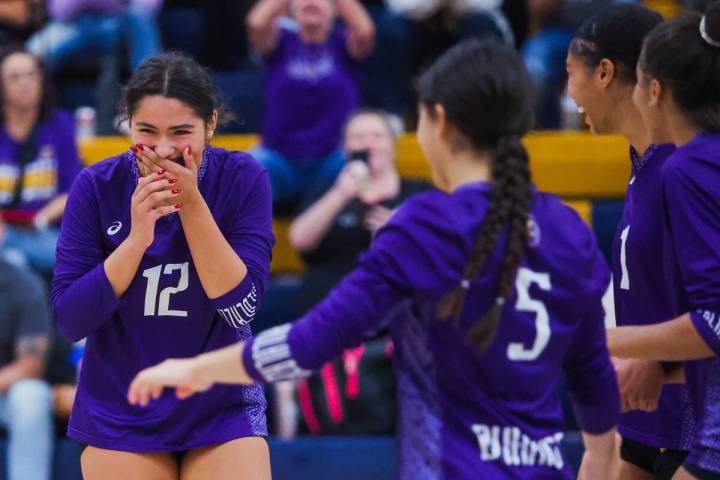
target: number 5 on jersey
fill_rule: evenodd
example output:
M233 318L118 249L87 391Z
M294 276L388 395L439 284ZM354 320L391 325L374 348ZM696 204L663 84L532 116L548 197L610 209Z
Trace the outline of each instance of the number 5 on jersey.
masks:
M509 343L507 350L507 357L513 361L533 361L537 359L548 344L551 335L549 315L546 307L542 301L530 297L529 289L533 283L537 284L541 290L550 291L551 287L550 277L548 273L540 273L521 267L518 271L515 283L518 298L515 306L516 310L535 314L535 321L536 335L531 347L527 350L523 343Z

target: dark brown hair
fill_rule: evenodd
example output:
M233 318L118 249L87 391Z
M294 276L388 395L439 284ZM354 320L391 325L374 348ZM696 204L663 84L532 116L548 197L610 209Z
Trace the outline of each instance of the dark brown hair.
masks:
M694 13L686 14L663 23L653 30L645 40L639 63L640 68L648 80L655 79L671 92L674 100L680 111L701 129L707 131L720 132L720 47L712 43L720 44L720 2L712 2L704 16ZM700 25L704 17L704 34L707 38L702 37Z
M55 98L53 85L49 73L45 68L43 60L36 55L28 51L22 45L11 45L0 48L0 72L6 59L12 55L16 54L20 54L29 56L35 60L37 67L40 71L42 76L42 88L38 119L45 120L50 116L55 109ZM0 122L4 123L5 120L4 115L5 102L3 89L0 85Z
M141 100L146 96L159 95L179 100L187 105L207 124L211 121L214 111L218 111L218 124L232 119L230 114L225 110L216 97L211 79L208 71L192 58L182 53L176 52L166 52L157 55L143 62L131 78L123 91L123 97L121 101L121 110L129 120L133 116Z
M585 21L575 33L569 49L571 54L582 59L587 66L593 68L597 66L603 59L607 59L614 64L616 71L616 76L633 85L637 82L636 73L636 67L645 36L656 26L662 22L662 16L658 13L639 5L629 4L620 4L602 10Z
M439 318L460 317L469 285L476 279L504 236L505 244L495 303L469 330L466 339L483 352L491 343L495 334L504 302L511 289L521 258L525 251L528 237L527 225L532 199L531 179L527 153L520 139L531 128L533 115L533 91L531 81L520 56L511 48L493 43L470 40L453 47L441 57L424 73L419 82L419 98L429 114L433 116L436 103L442 105L449 121L462 135L462 143L479 152L490 152L493 160L491 166L493 184L490 203L464 272L461 283L444 296L437 307Z

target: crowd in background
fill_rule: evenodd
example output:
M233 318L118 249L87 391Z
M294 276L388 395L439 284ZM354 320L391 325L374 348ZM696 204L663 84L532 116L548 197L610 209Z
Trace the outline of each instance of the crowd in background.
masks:
M166 47L187 52L211 69L233 118L222 131L258 131L263 141L251 152L269 171L276 208L294 217L290 230L290 242L301 254L306 267L301 277L272 279L266 293L259 329L295 319L318 301L351 269L374 235L407 196L432 187L424 182L400 178L395 166L396 138L403 129L412 130L416 119L413 80L422 68L459 40L474 36L520 48L538 90L536 128L578 127L577 109L565 94L565 57L574 31L590 13L611 3L627 3L633 0L247 0L4 0L0 5L0 240L0 422L9 433L9 479L48 478L53 429L53 411L61 423L70 413L82 345L67 345L53 333L46 287L54 264L54 248L68 190L82 166L76 145L76 123L82 118L66 112L89 105L99 133L117 133L123 119L117 109L121 83L143 61ZM392 433L393 421L392 345L382 333L299 385L296 393L278 388L278 430L288 435L297 428L291 410L300 412L302 430L312 433ZM687 8L703 8L703 1L685 1ZM359 378L359 359L371 374Z

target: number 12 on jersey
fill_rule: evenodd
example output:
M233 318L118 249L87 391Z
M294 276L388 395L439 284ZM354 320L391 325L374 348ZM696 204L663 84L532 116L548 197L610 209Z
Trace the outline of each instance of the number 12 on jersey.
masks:
M166 316L187 317L189 312L182 310L171 310L169 306L171 295L181 292L187 289L189 284L189 262L177 264L169 264L161 265L147 269L143 271L143 277L148 279L145 298L144 313L145 316L152 316L156 315L156 303L157 305L157 315ZM180 277L177 286L164 288L160 293L158 302L158 291L161 274L172 275L176 270L180 270Z

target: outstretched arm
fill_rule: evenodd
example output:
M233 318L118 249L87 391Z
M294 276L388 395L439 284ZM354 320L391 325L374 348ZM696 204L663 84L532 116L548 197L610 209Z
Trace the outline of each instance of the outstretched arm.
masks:
M695 327L690 314L685 314L675 319L657 324L645 326L625 326L607 330L608 348L612 356L623 358L636 358L661 361L679 361L699 359L714 356L713 352Z

